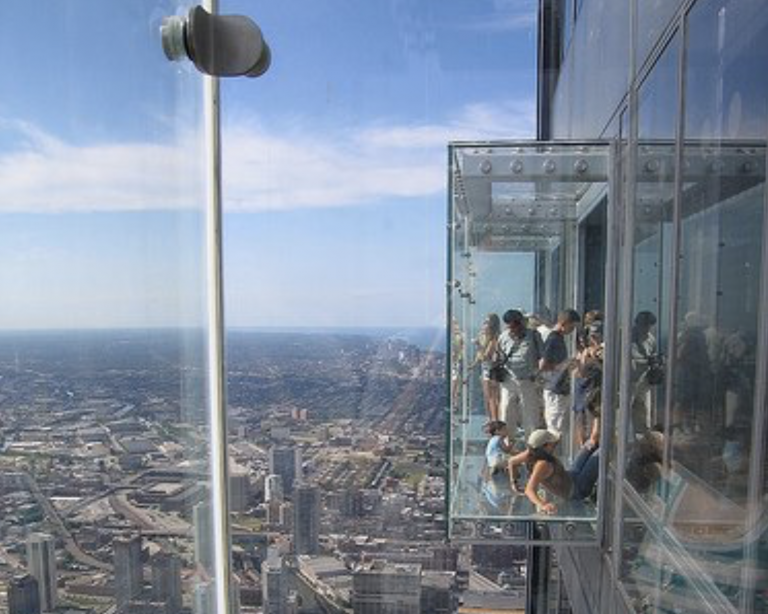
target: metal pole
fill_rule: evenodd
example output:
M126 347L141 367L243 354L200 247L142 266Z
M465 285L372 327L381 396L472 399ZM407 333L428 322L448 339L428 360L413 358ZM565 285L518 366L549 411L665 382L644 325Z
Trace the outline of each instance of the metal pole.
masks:
M616 577L620 577L621 569L623 530L623 498L624 474L627 455L627 435L630 423L629 414L631 407L631 342L634 256L633 252L634 230L634 201L636 180L637 140L638 127L637 116L638 99L636 83L634 79L634 47L636 24L636 2L632 1L630 13L630 27L632 43L630 47L630 86L628 99L629 131L626 140L626 156L622 156L621 174L626 179L623 193L621 212L624 221L623 228L617 228L618 251L621 255L621 284L617 284L618 297L617 318L620 330L612 342L619 354L617 374L618 381L618 419L615 424L616 448L616 469L614 489L614 511L612 544L613 550L612 564Z
M456 451L453 446L454 432L454 407L452 373L453 339L453 316L454 270L454 253L455 217L454 168L453 164L454 154L453 146L449 144L448 149L448 197L446 217L447 248L446 261L447 270L446 297L446 336L445 375L447 391L446 432L446 448L449 454L445 472L445 505L447 537L451 539L453 524L451 497L453 490L454 466Z
M750 460L748 494L748 502L742 563L740 612L751 614L754 610L754 594L757 589L756 582L759 553L760 536L757 530L764 508L763 498L764 492L766 441L768 434L768 344L768 322L764 316L758 320L758 334L752 428L752 437L750 449ZM768 174L768 161L763 185L763 220L760 303L757 313L762 314L768 302L768 191L765 185L765 178Z
M675 170L672 221L671 269L669 291L670 311L667 350L667 376L665 380L664 439L663 467L667 475L671 469L673 451L672 446L673 441L674 381L676 373L677 335L678 328L679 300L682 235L682 194L685 147L684 143L685 133L685 70L687 59L687 23L683 13L681 14L680 35L680 49L678 65L677 99L677 122L675 140Z
M204 76L204 103L206 143L208 150L206 175L207 191L206 253L207 277L207 335L208 405L210 421L210 455L212 486L212 515L214 535L213 545L216 612L220 614L228 614L231 610L230 577L231 570L230 552L228 456L227 449L226 381L222 260L222 203L221 180L220 101L219 78ZM213 14L218 14L218 0L206 0L203 7Z

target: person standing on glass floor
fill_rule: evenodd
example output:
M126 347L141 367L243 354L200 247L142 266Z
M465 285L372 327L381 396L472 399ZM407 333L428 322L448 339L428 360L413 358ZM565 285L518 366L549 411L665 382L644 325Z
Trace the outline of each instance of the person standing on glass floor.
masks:
M557 323L547 339L539 365L540 370L544 378L544 416L547 429L558 437L561 435L564 418L570 406L571 382L570 371L575 362L569 358L565 337L573 332L580 321L580 315L573 309L565 309L558 316Z
M516 434L515 427L522 427L526 437L541 424L541 397L536 381L538 370L538 362L541 357L543 344L537 331L528 328L523 313L515 308L504 312L503 318L506 328L499 337L498 346L504 358L505 375L501 385L499 419L505 422L510 428L510 435L513 439Z

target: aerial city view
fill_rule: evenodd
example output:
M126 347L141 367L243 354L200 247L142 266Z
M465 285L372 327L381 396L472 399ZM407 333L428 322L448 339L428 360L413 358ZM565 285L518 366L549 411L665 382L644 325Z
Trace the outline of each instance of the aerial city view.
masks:
M0 58L5 58L0 114L0 614L768 614L768 0L38 0L0 0Z
M509 604L523 580L507 573L521 554L488 547L472 552L445 545L444 353L403 339L381 335L236 331L228 335L230 494L233 569L238 607L244 612L366 612L365 600L397 599L411 602L407 611L455 612L461 600L505 598ZM212 535L202 338L191 331L130 331L7 333L0 338L0 574L4 612L195 612L212 612Z

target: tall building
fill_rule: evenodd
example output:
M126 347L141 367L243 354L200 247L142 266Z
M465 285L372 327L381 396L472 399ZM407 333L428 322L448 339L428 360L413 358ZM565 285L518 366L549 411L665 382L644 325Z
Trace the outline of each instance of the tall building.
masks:
M320 491L316 486L302 485L294 490L294 521L293 526L294 550L295 554L319 554L320 495Z
M455 614L458 610L458 592L456 588L456 576L455 572L433 571L423 571L421 589L421 612L432 614Z
M281 479L285 496L293 493L295 482L301 480L301 454L299 449L292 445L290 446L272 446L269 451L269 473L279 475Z
M276 549L270 548L266 559L261 566L261 581L263 600L264 614L287 614L285 608L288 592L287 578L286 578L283 559Z
M152 601L164 603L166 607L166 614L176 614L181 610L182 604L181 561L179 557L171 553L160 552L153 557L151 561L152 595Z
M39 588L39 583L32 575L26 574L12 578L7 584L7 604L8 614L41 614L41 604Z
M230 603L229 610L230 614L240 614L241 610L241 587L240 580L233 574L230 578Z
M207 501L204 501L197 504L193 507L193 522L194 540L195 562L208 571L212 570L214 557L213 532L213 520L211 504Z
M194 585L192 597L192 614L216 614L216 603L215 584L211 581L209 582L201 582ZM238 579L233 576L230 581L230 614L239 614L241 607L240 585Z
M229 492L230 498L230 511L238 513L244 512L250 507L252 492L250 478L246 472L234 472L230 474L229 482L230 486Z
M194 585L193 591L192 608L193 614L214 614L216 611L216 607L214 585L212 582L202 582Z
M282 503L284 499L284 490L281 476L277 474L269 474L265 480L265 502L269 503L274 501Z
M55 538L49 534L37 533L29 536L26 545L27 562L29 573L34 577L38 584L41 611L48 612L56 608L58 601L57 576L55 549Z
M451 390L452 433L462 440L449 462L457 468L449 529L455 542L527 545L527 611L572 610L574 614L655 612L768 613L765 589L768 567L766 505L768 317L768 190L765 183L768 117L768 3L761 0L539 0L538 141L494 141L493 146L457 143L450 146L449 322L460 331L448 342L462 390ZM535 497L515 499L510 508L506 482L499 492L493 480L477 481L482 452L473 452L475 419L466 409L476 380L456 352L474 333L482 314L496 310L487 297L498 288L499 272L485 269L489 260L507 258L509 273L529 278L515 288L541 317L569 308L603 313L602 325L588 336L601 376L592 407L602 431L598 466L581 493L579 514L572 514L562 496L548 492L555 517L544 516ZM569 444L590 432L575 420L556 451L566 465L577 457L579 446ZM552 398L569 396L571 386L547 401L550 430L560 430Z
M284 614L299 614L300 610L300 597L296 591L291 591L288 595L286 601L285 610Z
M421 614L421 567L417 565L395 565L378 561L360 568L353 573L353 581L351 597L354 614Z
M265 501L267 508L267 522L275 526L284 524L284 494L281 476L276 474L269 474L265 481Z
M114 572L115 582L115 596L118 609L126 610L131 601L140 599L143 587L142 537L138 535L127 537L118 537L113 540Z

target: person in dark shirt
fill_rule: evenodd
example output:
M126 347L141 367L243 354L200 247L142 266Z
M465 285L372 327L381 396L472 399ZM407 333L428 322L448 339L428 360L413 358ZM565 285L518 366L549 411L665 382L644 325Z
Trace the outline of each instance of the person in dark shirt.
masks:
M560 313L556 324L546 341L539 367L545 379L543 396L544 400L544 417L548 430L559 437L562 432L563 421L570 405L570 395L571 385L570 370L574 363L569 357L565 337L573 332L580 321L580 317L574 309L566 309Z
M602 381L604 344L603 346L602 322L595 321L586 328L581 350L577 354L576 368L574 377L572 410L574 415L574 433L577 446L582 446L586 439L590 414L595 415L592 411L588 411L590 396L601 389Z

